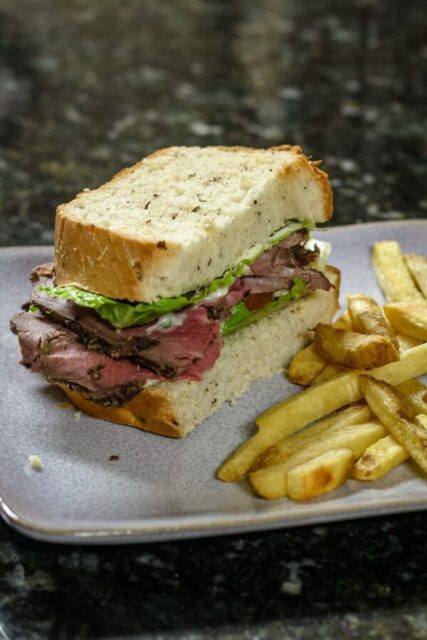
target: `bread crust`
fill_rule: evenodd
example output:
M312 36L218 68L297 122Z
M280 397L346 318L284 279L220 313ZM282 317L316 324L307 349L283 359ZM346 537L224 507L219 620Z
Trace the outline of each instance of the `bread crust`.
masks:
M80 410L90 416L120 424L131 426L154 433L175 438L183 438L189 431L188 426L180 422L173 397L168 396L167 388L171 383L167 382L150 386L143 390L134 398L122 407L116 408L110 408L93 402L84 397L81 393L70 389L65 385L61 384L58 385L65 393L70 401ZM340 287L340 270L328 265L326 274L335 287L332 291L333 300L330 306L329 318L322 316L322 321L330 321L339 307L338 303ZM291 314L298 313L303 308L304 299L294 303L287 308ZM289 358L293 356L300 346L296 343L295 351L290 354ZM189 385L202 385L204 382L190 382ZM307 330L315 328L312 326L307 326ZM323 310L319 309L319 317Z
M141 299L141 283L145 270L152 267L160 261L165 250L156 243L139 241L125 235L112 234L109 230L90 224L85 225L69 217L60 206L57 211L55 229L55 278L57 286L75 286L85 290L94 291L109 297L137 301ZM178 245L168 242L167 252L169 256L175 255L180 249ZM109 268L97 268L100 264L109 266Z
M277 175L279 179L286 179L291 176L296 175L302 170L308 170L319 185L323 201L324 211L324 222L328 221L331 217L333 212L333 194L329 179L328 174L319 168L321 161L312 161L302 153L302 150L298 147L300 152L296 161L291 164L285 164L278 170Z
M176 438L184 437L184 430L179 424L172 407L165 396L160 391L153 391L148 388L143 390L134 398L122 407L107 407L93 402L77 391L70 389L67 385L58 384L70 401L77 409L90 416L115 423L134 427L161 435Z
M122 232L114 232L101 226L84 221L78 217L79 201L88 194L81 191L72 202L57 207L55 231L55 273L57 286L75 286L85 290L97 292L111 298L124 299L134 302L151 302L157 298L182 294L209 282L199 282L195 264L186 269L180 267L180 254L183 250L182 245L172 240L160 241L137 239ZM298 184L298 174L303 172L305 182L315 182L319 188L315 198L322 203L322 221L328 220L332 213L332 193L327 174L318 168L318 163L306 157L299 146L282 145L266 149L259 149L248 147L207 147L229 153L258 153L262 151L285 151L295 155L295 160L284 162L274 175L278 184L285 180ZM105 191L113 183L122 180L139 169L153 157L171 152L174 148L164 148L153 153L131 167L122 169L107 183L99 187L96 191ZM166 275L175 271L189 274L186 278L188 289L176 291L166 291L168 284ZM211 279L221 276L222 272L214 274ZM230 267L226 264L223 270Z

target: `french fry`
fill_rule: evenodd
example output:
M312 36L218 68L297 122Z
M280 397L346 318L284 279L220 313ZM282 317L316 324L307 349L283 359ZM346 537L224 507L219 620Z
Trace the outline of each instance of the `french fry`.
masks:
M425 298L427 298L427 257L414 253L409 253L404 256L406 263L411 274Z
M420 381L415 379L397 386L398 391L399 391L405 395L411 408L415 414L422 414L427 415L427 386Z
M308 386L315 379L317 375L321 373L327 365L328 361L318 353L314 344L313 343L295 355L288 368L287 373L288 378L294 383L303 386Z
M402 393L407 396L409 396L418 392L426 389L426 385L417 379L415 377L414 379L410 379L397 385L395 385L398 391Z
M423 342L416 338L402 334L398 333L396 337L398 344L400 353L407 350L419 345Z
M390 302L401 302L422 300L423 297L415 285L410 274L398 243L394 241L382 241L374 243L372 254L372 260L377 278L386 298Z
M332 324L335 328L346 330L352 330L352 324L350 316L347 310L340 317L335 320Z
M359 383L359 372L351 371L314 386L306 388L300 393L279 403L260 416L257 421L259 431L234 452L225 462L218 471L218 478L230 482L237 482L244 476L261 453L270 446L332 412L361 399L362 393ZM391 363L377 369L370 370L370 375L393 384L397 384L422 375L427 371L427 343L405 352L399 361Z
M355 458L360 457L368 446L385 435L386 430L378 421L354 425L345 425L332 429L300 450L290 457L282 462L262 468L249 474L248 479L251 488L259 495L267 499L276 499L287 496L287 474L291 469L333 449L345 448L351 450Z
M348 368L342 366L337 364L333 364L329 363L323 370L313 381L312 384L317 384L323 382L339 375L348 371Z
M319 323L316 327L314 341L317 350L330 361L348 368L369 369L382 366L398 359L399 355L393 340L389 336L379 335L369 335L338 329L326 324Z
M408 411L407 399L402 394L384 381L376 380L370 376L362 375L360 379L360 385L367 402L371 409L378 417L391 434L410 455L423 471L427 473L427 431L420 420L412 415L412 411Z
M345 425L366 423L373 419L373 414L364 402L353 404L338 411L330 416L319 421L300 432L282 440L268 449L259 457L251 468L251 471L273 464L283 461L298 452L333 428L337 429Z
M410 457L406 449L399 444L391 435L387 435L368 447L360 458L356 462L351 471L350 476L354 479L362 481L374 481L382 477L393 468L406 460Z
M301 501L306 500L323 495L335 489L344 483L354 462L354 456L351 450L344 448L332 450L320 455L310 461L301 464L289 470L287 474L287 496L295 500Z
M314 344L311 344L295 355L288 368L287 373L288 378L297 385L307 386L311 384L318 374L319 375L328 364L327 360L317 352ZM343 329L351 329L351 322L349 314L346 311L341 317L336 320L333 326Z
M384 315L380 306L371 298L362 294L347 295L347 304L353 327L353 330L362 333L373 335L382 335L391 339L396 349L398 349L397 341Z
M427 390L425 389L417 392L409 396L408 399L414 413L427 415Z
M384 311L390 323L396 331L413 337L423 341L427 341L427 299L420 302L410 303L392 303L384 305Z

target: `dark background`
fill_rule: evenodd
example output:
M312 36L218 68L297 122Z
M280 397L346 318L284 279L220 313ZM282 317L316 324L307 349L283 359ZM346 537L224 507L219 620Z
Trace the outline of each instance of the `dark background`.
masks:
M426 3L422 0L261 0L0 0L0 245L52 244L55 207L85 187L94 187L155 148L177 144L241 144L255 146L296 143L315 158L322 158L335 190L335 224L427 216L426 164L427 58ZM205 540L107 548L71 548L42 544L27 540L0 523L0 639L83 638L261 638L427 638L427 527L423 513L354 522Z
M298 143L313 157L323 159L335 190L336 205L334 223L427 216L426 111L426 4L422 1L328 0L217 0L0 0L0 244L51 244L53 237L53 216L56 205L72 197L85 186L96 187L125 165L130 165L155 148L177 144L239 144L264 147L282 143Z

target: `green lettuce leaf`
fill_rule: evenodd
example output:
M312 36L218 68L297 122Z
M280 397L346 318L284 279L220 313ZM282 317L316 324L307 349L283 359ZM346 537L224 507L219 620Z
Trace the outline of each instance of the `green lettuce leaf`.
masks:
M236 278L243 274L247 266L254 262L260 255L296 231L303 229L312 230L313 224L308 221L291 221L284 227L273 234L266 243L256 245L249 250L234 268L227 271L221 277L214 279L210 285L198 291L175 297L167 298L161 298L152 303L131 303L110 298L96 293L85 291L74 286L60 287L41 286L39 290L49 295L70 300L80 306L93 309L105 320L118 329L145 324L154 320L165 314L179 310L186 306L200 301L223 287L230 287Z
M304 296L306 289L305 283L298 277L293 280L293 285L291 289L263 307L254 311L250 311L242 300L232 307L231 317L222 324L221 330L223 335L228 335L263 317L268 315L274 311L278 311L286 306L291 302Z
M70 300L80 306L94 309L102 318L106 320L116 328L121 329L128 327L146 324L170 312L177 311L190 304L194 304L221 287L230 287L236 278L228 271L224 276L213 281L210 286L198 293L170 298L161 298L153 303L140 303L134 304L123 302L95 293L85 291L73 286L67 287L57 287L41 286L38 290L49 295Z

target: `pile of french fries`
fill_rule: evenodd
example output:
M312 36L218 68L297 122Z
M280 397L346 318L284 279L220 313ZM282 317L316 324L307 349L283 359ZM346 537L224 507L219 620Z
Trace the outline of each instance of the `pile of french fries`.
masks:
M427 474L427 386L417 379L427 372L427 258L416 254L403 255L399 243L392 241L384 241L374 244L372 257L374 269L387 301L382 308L372 299L365 295L350 295L347 299L348 309L333 325L317 324L313 343L295 356L288 369L289 378L306 389L273 407L257 419L258 432L231 455L218 471L218 479L235 483L245 477L256 494L267 499L290 498L296 500L306 500L328 493L343 484L348 477L363 481L376 481L399 464L410 458Z

